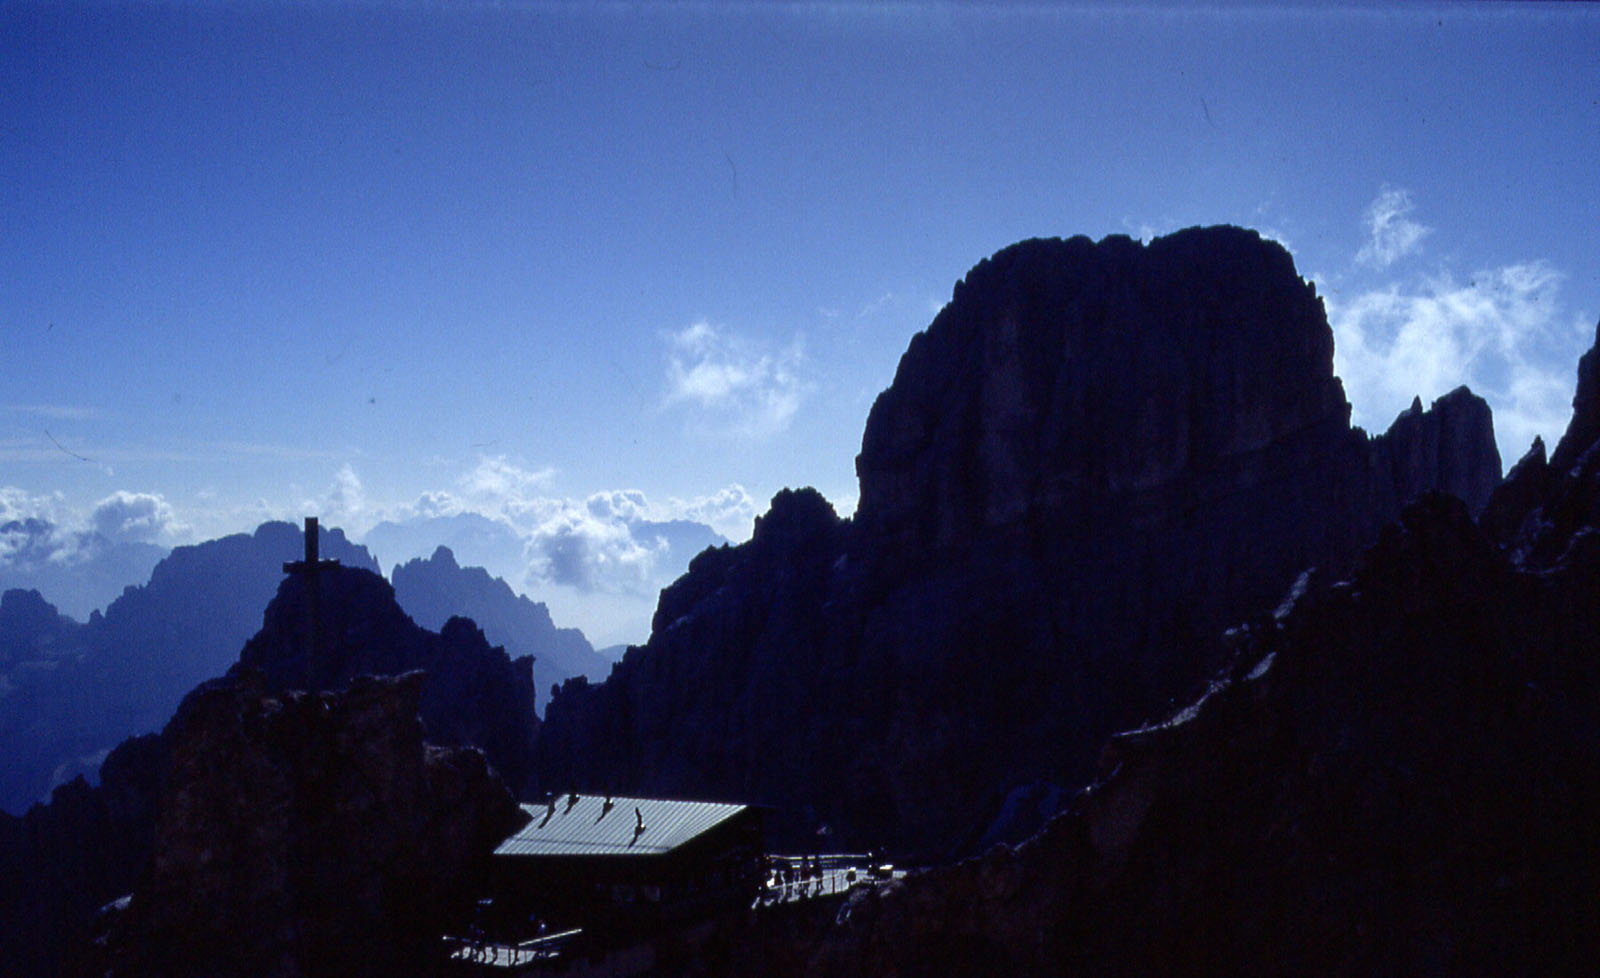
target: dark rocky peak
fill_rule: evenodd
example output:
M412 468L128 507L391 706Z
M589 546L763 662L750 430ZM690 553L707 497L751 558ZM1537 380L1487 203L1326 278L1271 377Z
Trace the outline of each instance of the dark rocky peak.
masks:
M1551 459L1551 464L1557 471L1565 471L1578 464L1579 460L1600 440L1600 324L1597 324L1595 345L1580 358L1573 404L1573 416Z
M0 806L18 810L47 793L58 772L92 768L98 757L127 737L160 729L187 690L229 668L245 641L261 627L262 613L282 577L282 564L303 554L302 531L286 522L268 522L249 534L237 534L173 550L154 565L145 584L130 587L74 634L72 654L48 672L36 671L17 683L22 693L9 699L7 711L0 712L0 754L10 762L0 768ZM322 528L321 554L350 566L377 569L369 553L349 543L340 530Z
M392 586L372 571L334 565L310 576L302 573L286 577L266 611L262 630L245 645L230 677L259 669L272 690L337 690L364 676L395 675L422 669L427 677L421 693L422 716L431 742L479 746L515 791L529 788L529 766L536 721L531 658L511 659L504 649L490 646L480 628L464 618L448 619L441 634L417 626L399 607Z
M1144 246L1125 238L1026 241L1003 250L972 269L927 331L914 337L891 386L873 405L856 465L862 488L857 520L935 547L958 546L988 528L1015 521L1035 510L1080 507L1193 479L1309 428L1346 426L1349 408L1332 370L1333 337L1314 289L1300 279L1283 247L1237 227L1184 230Z
M284 580L257 633L226 677L206 681L185 696L160 736L136 737L109 753L96 788L76 778L21 820L0 815L0 905L27 909L0 917L0 974L54 975L94 908L128 892L143 873L137 896L96 955L76 967L83 974L260 974L267 960L279 974L357 974L381 966L403 974L389 950L423 960L441 916L459 894L460 874L505 835L506 781L525 787L535 726L530 660L513 661L468 619L450 619L438 634L417 627L396 605L389 585L367 569L335 566Z
M1539 438L1492 496L1481 520L1486 530L1519 561L1545 568L1562 559L1583 528L1600 526L1600 325L1595 345L1580 359L1571 421L1547 463L1543 442Z
M841 521L831 503L814 488L807 487L800 489L782 489L773 497L767 513L755 519L752 536L757 549L765 547L786 551L819 545L827 546Z
M780 490L771 501L768 511L755 519L751 540L744 545L707 548L692 559L685 574L662 591L652 623L652 634L664 632L692 612L696 606L721 592L726 599L728 586L749 587L763 581L780 587L782 581L794 581L796 575L814 579L818 564L831 564L842 554L849 524L839 518L831 503L813 487Z
M392 586L376 573L343 566L321 570L313 581L302 575L285 576L274 599L266 607L261 630L247 642L234 669L261 669L274 689L335 690L361 674L396 674L407 670L401 663L408 646L422 639L422 630L398 607Z
M1494 438L1491 408L1463 385L1435 400L1428 411L1424 411L1419 396L1370 447L1373 465L1379 478L1394 488L1397 503L1402 504L1427 490L1443 490L1463 500L1474 515L1481 512L1501 478L1501 462Z

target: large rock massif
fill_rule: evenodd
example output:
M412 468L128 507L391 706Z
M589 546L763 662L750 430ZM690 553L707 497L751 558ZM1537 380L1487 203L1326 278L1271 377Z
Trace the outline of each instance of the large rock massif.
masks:
M1495 493L1478 525L1456 498L1427 494L1386 529L1346 581L1307 582L1272 616L1257 616L1232 632L1233 657L1200 698L1160 723L1113 737L1102 755L1103 777L1033 840L910 879L892 891L854 896L832 926L759 930L735 959L777 975L1585 974L1600 953L1600 699L1600 341L1583 359L1573 421L1550 461L1538 445Z
M538 751L545 785L757 800L798 815L775 825L780 840L831 830L829 845L887 845L935 858L1037 827L995 821L1026 808L1017 797L1087 782L1105 736L1163 713L1225 661L1224 628L1273 603L1306 568L1341 575L1411 497L1440 488L1481 509L1501 474L1487 405L1463 389L1405 413L1376 439L1349 425L1349 407L1332 372L1333 339L1320 302L1279 245L1227 227L1187 230L1143 245L1123 237L1020 242L974 267L926 332L917 335L870 414L857 463L862 492L856 517L842 521L815 491L781 492L744 546L705 551L661 598L649 643L628 653L605 684L567 683L550 704Z

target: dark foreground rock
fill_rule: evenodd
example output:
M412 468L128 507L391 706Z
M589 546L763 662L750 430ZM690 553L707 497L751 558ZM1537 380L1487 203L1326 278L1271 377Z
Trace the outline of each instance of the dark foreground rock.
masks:
M477 751L426 747L418 714L423 676L356 680L344 693L273 693L259 672L243 672L190 694L164 735L170 758L149 870L78 970L83 974L145 976L413 975L430 973L441 928L468 900L494 846L520 823L521 811Z
M648 645L629 652L604 685L571 682L551 701L539 746L539 771L547 786L763 801L788 814L774 821L777 837L791 845L883 846L938 859L1020 833L1018 792L1043 799L1091 779L1099 746L1110 733L1168 712L1226 661L1223 629L1273 604L1304 569L1340 576L1405 502L1426 489L1444 489L1480 510L1501 474L1487 405L1464 389L1406 412L1379 438L1351 427L1322 304L1281 247L1235 227L1185 230L1143 246L1126 238L1027 241L974 267L927 330L913 338L892 385L873 406L857 462L862 498L854 520L841 520L815 491L780 492L746 545L701 553L684 577L663 592Z
M264 615L261 630L247 642L230 674L259 669L273 690L335 690L367 675L394 675L421 669L425 675L418 706L430 743L479 747L511 788L520 794L529 788L533 742L538 730L531 657L512 658L501 648L491 646L472 620L452 617L435 633L419 626L399 608L391 585L375 573L357 568L334 567L320 573L313 584L301 576L286 577Z
M102 765L100 784L92 788L81 777L55 789L49 805L35 805L22 818L0 813L0 939L0 974L22 978L49 978L59 973L64 961L83 953L95 909L128 893L151 855L159 791L166 760L159 736L152 734L127 741L111 752Z
M525 786L535 725L530 659L513 660L465 619L450 619L439 634L419 628L400 610L387 583L368 570L338 566L319 573L315 596L299 576L285 581L233 670L191 694L160 736L138 737L110 752L98 788L76 778L23 818L0 815L0 975L55 975L73 947L81 946L94 909L133 890L156 853L155 874L171 892L138 887L146 907L162 907L119 947L137 956L118 966L128 975L145 966L201 975L211 962L236 974L276 974L264 964L252 970L220 943L195 959L163 957L191 926L208 942L267 908L300 932L323 926L300 918L345 912L341 901L351 900L363 915L348 940L360 944L378 919L420 921L447 906L456 893L444 876L408 882L409 850L430 859L430 833L453 833L454 810L470 814L486 784ZM218 892L179 906L183 892L209 887L255 893L231 902ZM341 937L316 937L308 960L323 960ZM422 751L423 741L478 750ZM411 673L398 686L365 677ZM301 974L339 973L300 962ZM372 910L374 886L384 889L381 911ZM409 910L403 902L413 891L426 902ZM208 923L182 914L223 913ZM402 876L372 876L379 864ZM355 860L346 866L333 865L341 851ZM443 851L440 872L455 864Z
M801 932L758 931L736 960L788 964L767 973L820 975L1314 974L1529 975L1590 973L1600 946L1600 627L1600 441L1600 379L1581 373L1576 415L1556 454L1568 467L1538 476L1543 457L1497 492L1487 511L1512 532L1501 540L1474 523L1458 499L1426 495L1380 536L1348 581L1307 585L1274 616L1260 616L1233 632L1233 662L1196 701L1159 724L1113 737L1102 755L1103 778L1033 840L914 878L895 891L853 899L831 924Z

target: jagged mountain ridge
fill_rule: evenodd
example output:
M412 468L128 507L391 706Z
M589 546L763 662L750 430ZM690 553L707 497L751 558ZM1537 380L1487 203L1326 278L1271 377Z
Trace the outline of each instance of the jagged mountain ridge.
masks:
M129 585L147 580L153 569L171 550L153 543L111 539L96 530L73 531L40 517L31 517L0 522L0 579L0 590L41 590L59 610L81 621L115 600Z
M84 625L62 616L36 592L7 591L0 599L0 744L11 760L0 780L0 808L19 812L80 772L92 777L109 748L127 736L158 729L187 690L229 668L243 643L261 627L261 613L282 576L281 564L302 554L302 531L288 523L270 521L253 531L174 550L158 564L145 585L133 587ZM436 631L455 615L480 620L493 643L509 647L514 657L535 656L542 705L552 685L576 674L602 678L612 661L597 655L579 630L554 627L544 606L512 593L504 581L436 557L395 568L398 592L405 610ZM336 528L320 527L321 553L349 565L377 571L375 559Z
M423 627L439 631L451 617L467 617L480 627L491 643L505 647L513 657L533 657L539 708L548 701L550 687L580 674L595 681L603 678L613 663L597 653L579 629L556 627L546 606L515 593L502 578L492 578L482 567L461 567L448 547L440 545L428 559L415 559L395 566L390 577L399 605Z
M980 837L1012 788L1042 781L1072 786L1090 778L1098 746L1109 733L1163 712L1223 662L1222 629L1273 602L1306 567L1342 573L1409 497L1439 487L1481 508L1501 473L1487 404L1460 389L1373 438L1349 425L1349 407L1332 372L1332 336L1319 300L1281 247L1235 227L1186 230L1143 246L1124 237L1020 242L974 267L927 330L913 338L892 384L873 405L857 464L862 498L854 520L840 520L814 491L780 492L746 545L704 552L661 598L649 643L628 653L605 684L568 683L551 702L539 743L541 777L546 784L754 800L810 815L779 829L799 839L826 825L845 846L891 845L937 857Z

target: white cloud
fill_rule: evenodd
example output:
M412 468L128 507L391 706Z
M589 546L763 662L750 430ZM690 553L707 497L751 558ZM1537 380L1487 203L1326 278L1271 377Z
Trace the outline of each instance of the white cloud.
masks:
M2 486L0 490L0 524L16 521L24 521L31 518L55 521L58 507L61 501L59 495L36 495L18 487Z
M896 294L892 291L887 291L862 306L856 314L856 318L861 319L875 314L897 300Z
M351 465L347 463L336 474L333 483L326 496L323 509L329 520L349 528L360 525L368 518L368 508L363 484Z
M1381 432L1415 395L1428 401L1463 383L1490 402L1503 462L1515 462L1538 433L1553 447L1568 422L1577 358L1587 346L1587 319L1564 312L1558 300L1561 275L1544 262L1533 261L1481 271L1463 283L1444 272L1370 290L1347 300L1325 298L1336 341L1335 367L1345 384L1358 425Z
M453 515L461 511L460 505L448 492L438 491L423 492L413 507L417 515L424 517L432 517Z
M659 589L657 565L667 554L669 548L665 540L658 539L645 542L635 539L628 524L613 517L600 517L568 500L565 505L531 533L526 547L532 575L550 582L587 591L645 594Z
M77 548L69 534L61 532L57 516L58 498L35 495L17 487L0 487L0 567L29 564Z
M383 509L369 504L362 481L350 463L345 463L336 472L325 490L315 495L297 486L291 488L292 497L297 501L287 506L270 504L264 499L247 508L255 520L278 519L298 524L303 515L317 515L325 528L339 528L357 538L386 516Z
M1430 233L1431 229L1409 218L1414 206L1407 190L1386 186L1369 206L1365 216L1369 238L1355 256L1358 263L1383 269L1418 249L1423 238Z
M793 417L809 387L800 376L805 359L798 339L783 351L764 350L702 320L668 336L667 405L689 404L699 408L714 430L749 437L764 437L785 429Z
M15 487L0 487L0 568L15 574L57 573L84 565L104 555L108 548L123 544L156 544L167 548L189 535L190 528L176 519L172 508L161 495L118 490L95 504L88 514L68 508L61 494L36 495Z
M461 487L469 498L485 498L510 502L525 500L538 489L548 484L554 476L554 469L528 470L513 463L504 455L480 457L477 465L459 480Z
M734 483L711 494L686 500L670 499L665 507L674 517L704 523L723 536L735 541L747 540L752 532L754 519L758 512L758 502L741 485Z
M585 502L587 511L598 519L632 520L649 518L649 505L643 492L639 490L612 490L591 495Z
M114 543L156 543L167 544L187 533L188 528L175 519L172 508L160 494L136 493L120 490L98 502L90 515L90 524L95 531Z
M735 486L685 503L674 499L656 505L641 490L628 488L597 492L581 500L548 493L553 471L527 469L503 456L484 457L458 480L459 494L439 491L424 493L417 501L388 514L394 519L447 517L470 512L506 524L523 541L521 566L490 568L520 590L543 601L551 584L586 593L650 596L681 573L692 553L679 552L694 535L679 528L667 533L657 524L679 519L705 523L721 533L723 525L738 529L741 510L747 525L755 509L742 487Z

